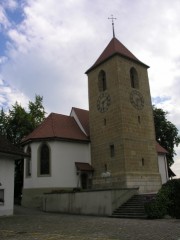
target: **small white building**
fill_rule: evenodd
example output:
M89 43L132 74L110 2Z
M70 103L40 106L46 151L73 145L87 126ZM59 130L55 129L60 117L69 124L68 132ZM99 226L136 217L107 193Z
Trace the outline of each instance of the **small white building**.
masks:
M88 111L80 109L73 108L71 112L70 116L52 113L45 119L43 123L23 140L24 150L26 153L30 154L31 157L25 159L24 168L24 181L22 203L23 206L29 206L38 207L41 201L41 197L43 193L51 191L62 191L78 188L90 188L93 170L91 165L90 146L88 123Z
M16 147L10 143L4 138L0 136L0 216L8 215L12 215L13 213L14 199L14 160L19 159L23 159L24 157L24 153Z

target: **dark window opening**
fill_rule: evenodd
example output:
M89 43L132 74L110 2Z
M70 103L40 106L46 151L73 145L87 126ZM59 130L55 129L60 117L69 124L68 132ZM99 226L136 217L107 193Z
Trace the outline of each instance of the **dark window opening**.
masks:
M0 189L0 205L4 205L4 189Z
M141 119L139 115L138 117L138 123L140 124L141 123Z
M50 174L50 158L49 147L45 144L43 144L40 150L40 175L45 175Z
M110 146L110 156L113 157L115 156L115 149L113 144L111 145Z
M104 165L105 171L106 173L107 171L107 164Z
M142 166L144 166L144 158L142 158Z
M138 75L136 70L133 66L130 70L130 77L131 83L131 87L134 88L138 89L139 88L139 84Z
M104 126L106 126L106 118L104 118Z
M28 145L27 152L29 156L26 161L26 175L27 177L31 176L31 147L29 146Z
M107 88L106 78L106 74L105 71L101 70L98 76L98 87L100 92L105 91Z
M81 183L82 189L87 189L88 187L88 174L84 173L81 173Z

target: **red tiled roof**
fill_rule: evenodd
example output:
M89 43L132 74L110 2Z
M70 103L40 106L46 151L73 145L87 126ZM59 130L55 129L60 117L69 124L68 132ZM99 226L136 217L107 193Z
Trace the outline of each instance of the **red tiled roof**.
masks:
M89 136L89 111L87 110L77 108L73 107L72 109L74 110L81 124L88 136Z
M77 108L73 108L78 118L87 134L87 136L82 132L75 120L74 117L62 115L61 114L51 113L44 121L44 122L25 138L23 139L22 143L29 142L27 141L38 139L44 139L55 138L71 140L89 141L89 112L90 111ZM158 153L162 153L166 154L169 152L161 146L157 141L156 143L156 149ZM1 140L0 138L0 152L1 150Z
M93 167L88 163L80 162L75 162L75 163L77 170L84 171L92 171L90 172L94 171Z
M81 130L73 117L54 113L51 113L43 122L43 123L39 125L36 129L25 138L22 140L22 144L28 141L38 139L57 138L71 140L75 140L86 141L89 139L88 138Z
M18 155L16 156L21 157L26 155L28 155L24 153L23 150L22 150L14 145L10 142L4 137L2 136L0 136L0 152L3 153L14 155Z
M112 38L112 39L107 46L100 56L96 61L92 67L85 72L87 73L93 69L103 62L116 54L118 54L122 56L130 59L138 63L142 64L147 67L148 67L147 65L143 63L134 56L119 40L115 38Z
M169 152L164 148L157 142L156 143L156 149L158 153L162 153L166 154Z

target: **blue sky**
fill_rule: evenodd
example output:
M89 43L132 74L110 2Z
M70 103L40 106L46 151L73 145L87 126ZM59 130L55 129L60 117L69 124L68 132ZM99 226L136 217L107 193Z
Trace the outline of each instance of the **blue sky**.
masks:
M180 32L179 28L180 24L180 0L110 0L63 0L59 1L55 0L0 0L0 107L8 108L17 101L23 106L27 106L29 100L33 101L36 93L44 97L44 105L48 113L52 112L56 112L64 114L69 114L72 106L82 108L88 109L87 77L84 73L96 60L112 38L112 34L111 23L108 19L113 13L116 18L115 23L116 37L140 60L150 66L148 72L152 99L156 106L160 107L169 112L168 118L180 129L180 100L179 96L180 90ZM180 174L180 149L178 146L177 150L176 163L173 168Z

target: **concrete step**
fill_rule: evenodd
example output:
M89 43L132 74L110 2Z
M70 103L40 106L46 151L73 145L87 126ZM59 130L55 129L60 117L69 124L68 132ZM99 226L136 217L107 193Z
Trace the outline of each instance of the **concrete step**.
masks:
M140 195L135 195L125 203L115 210L113 211L112 216L112 217L123 218L146 218L145 210L144 207L144 203L149 199L155 196L155 194L151 195L145 194L138 194Z

